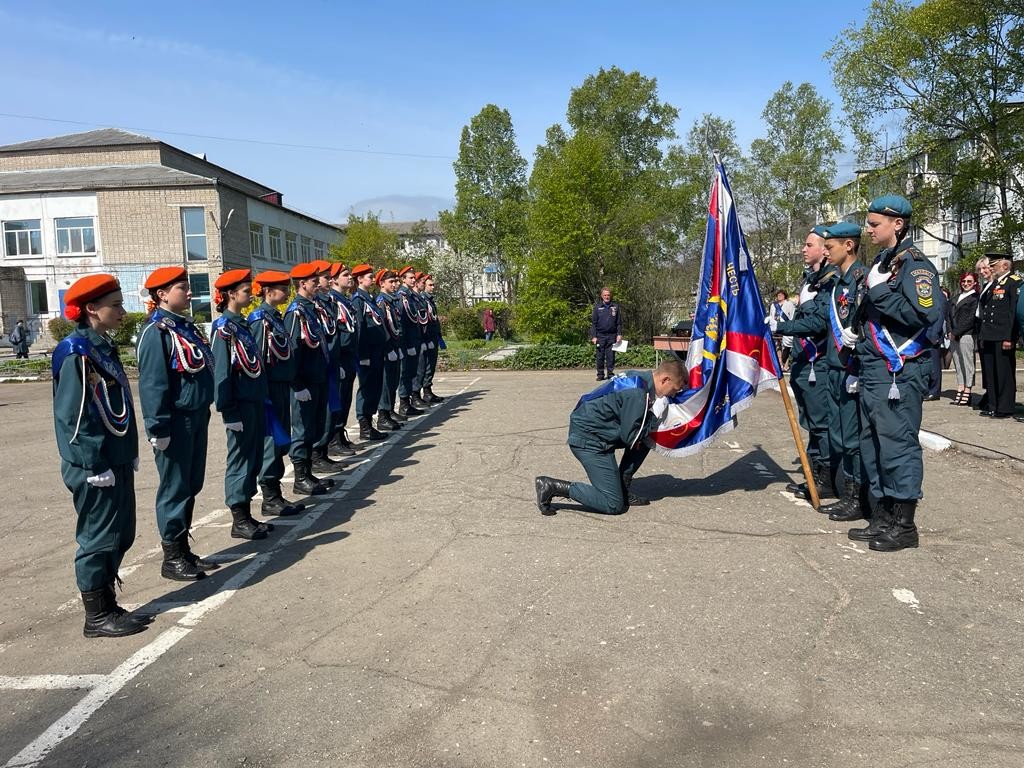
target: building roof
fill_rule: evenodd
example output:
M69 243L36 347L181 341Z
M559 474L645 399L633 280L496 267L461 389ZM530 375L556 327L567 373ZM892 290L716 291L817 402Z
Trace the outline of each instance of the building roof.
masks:
M433 220L417 220L419 221L381 223L382 228L399 236L435 236L444 235L439 221Z
M80 190L212 185L216 183L215 179L185 172L160 165L141 165L91 166L71 168L0 172L0 194L8 194L32 192L72 191Z
M0 146L0 152L6 153L11 152L44 151L62 149L118 146L150 144L159 144L159 141L150 137L116 128L105 128L90 131L35 140Z

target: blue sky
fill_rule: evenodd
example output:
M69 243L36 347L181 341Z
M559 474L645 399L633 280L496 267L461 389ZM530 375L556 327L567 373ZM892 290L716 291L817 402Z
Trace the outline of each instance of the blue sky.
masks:
M462 126L488 102L510 110L522 152L529 161L549 125L563 121L570 90L600 68L614 65L657 78L661 98L680 109L679 133L704 111L734 120L744 148L761 133L760 113L767 99L785 80L808 81L835 101L830 70L822 56L845 26L863 20L868 0L821 2L600 2L436 3L232 2L185 3L93 2L0 2L0 26L5 32L0 57L3 113L78 121L85 125L0 116L0 144L109 126L140 130L282 191L288 204L335 222L351 211L379 210L385 220L427 217L454 197L452 164ZM356 150L375 154L281 147L176 134L188 134ZM839 173L853 169L849 157L843 157Z

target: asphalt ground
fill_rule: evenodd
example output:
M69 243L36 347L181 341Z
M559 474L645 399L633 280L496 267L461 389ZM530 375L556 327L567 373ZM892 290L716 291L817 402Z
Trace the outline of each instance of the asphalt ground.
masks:
M138 481L139 535L125 562L122 603L157 614L148 631L120 640L85 640L72 570L74 521L69 494L59 480L48 383L0 384L0 495L0 765L89 766L824 766L1019 766L1024 746L1022 628L1021 464L954 451L926 452L925 498L919 510L922 548L893 554L873 553L782 488L798 467L779 395L763 393L733 431L695 458L650 457L633 486L654 502L613 518L586 513L568 502L554 517L541 517L534 504L533 477L543 473L579 480L584 475L564 444L568 414L580 393L595 385L587 372L447 375L436 388L449 399L381 446L361 453L339 476L339 490L261 542L230 540L222 498L223 434L214 415L208 479L197 509L194 549L225 564L205 582L185 584L161 580L152 502L156 481L154 463L144 451ZM973 429L977 414L939 402L926 404L926 415ZM1021 452L1024 424L999 422L1000 438Z

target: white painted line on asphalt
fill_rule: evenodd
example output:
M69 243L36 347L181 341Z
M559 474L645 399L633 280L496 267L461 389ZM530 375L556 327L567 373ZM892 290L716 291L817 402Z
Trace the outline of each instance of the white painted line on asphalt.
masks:
M106 679L107 675L91 674L84 675L37 675L16 677L8 676L0 676L0 689L11 690L49 690L72 689L91 689L98 685Z
M121 606L129 611L147 615L154 615L168 613L184 613L191 609L196 603L193 601L156 601L147 605L125 603Z
M798 506L813 509L812 505L806 500L797 497L791 492L784 490L778 492L785 498L791 501Z
M222 553L215 553L203 556L204 560L221 563L227 563L240 562L250 560L257 555L254 553L242 553L224 552Z
M205 615L224 604L256 574L277 552L295 541L330 508L325 508L309 513L281 537L274 540L272 548L257 554L253 553L249 562L222 585L218 591L191 607L179 621L137 652L108 675L103 676L88 694L37 738L6 763L4 768L34 768L57 746L72 735L104 704L132 679L159 658L192 630ZM374 464L368 461L351 473L344 485L348 489L366 474ZM396 443L381 446L378 457L390 450ZM463 388L458 394L463 392L481 377L477 377Z

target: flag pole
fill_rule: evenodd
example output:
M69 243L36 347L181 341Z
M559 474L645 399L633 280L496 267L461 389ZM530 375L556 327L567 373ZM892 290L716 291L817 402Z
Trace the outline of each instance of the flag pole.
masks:
M820 500L802 437L801 431L789 393L789 386L784 374L780 368L780 392L789 421L794 441L796 445L807 484L810 503L815 510L820 509Z

